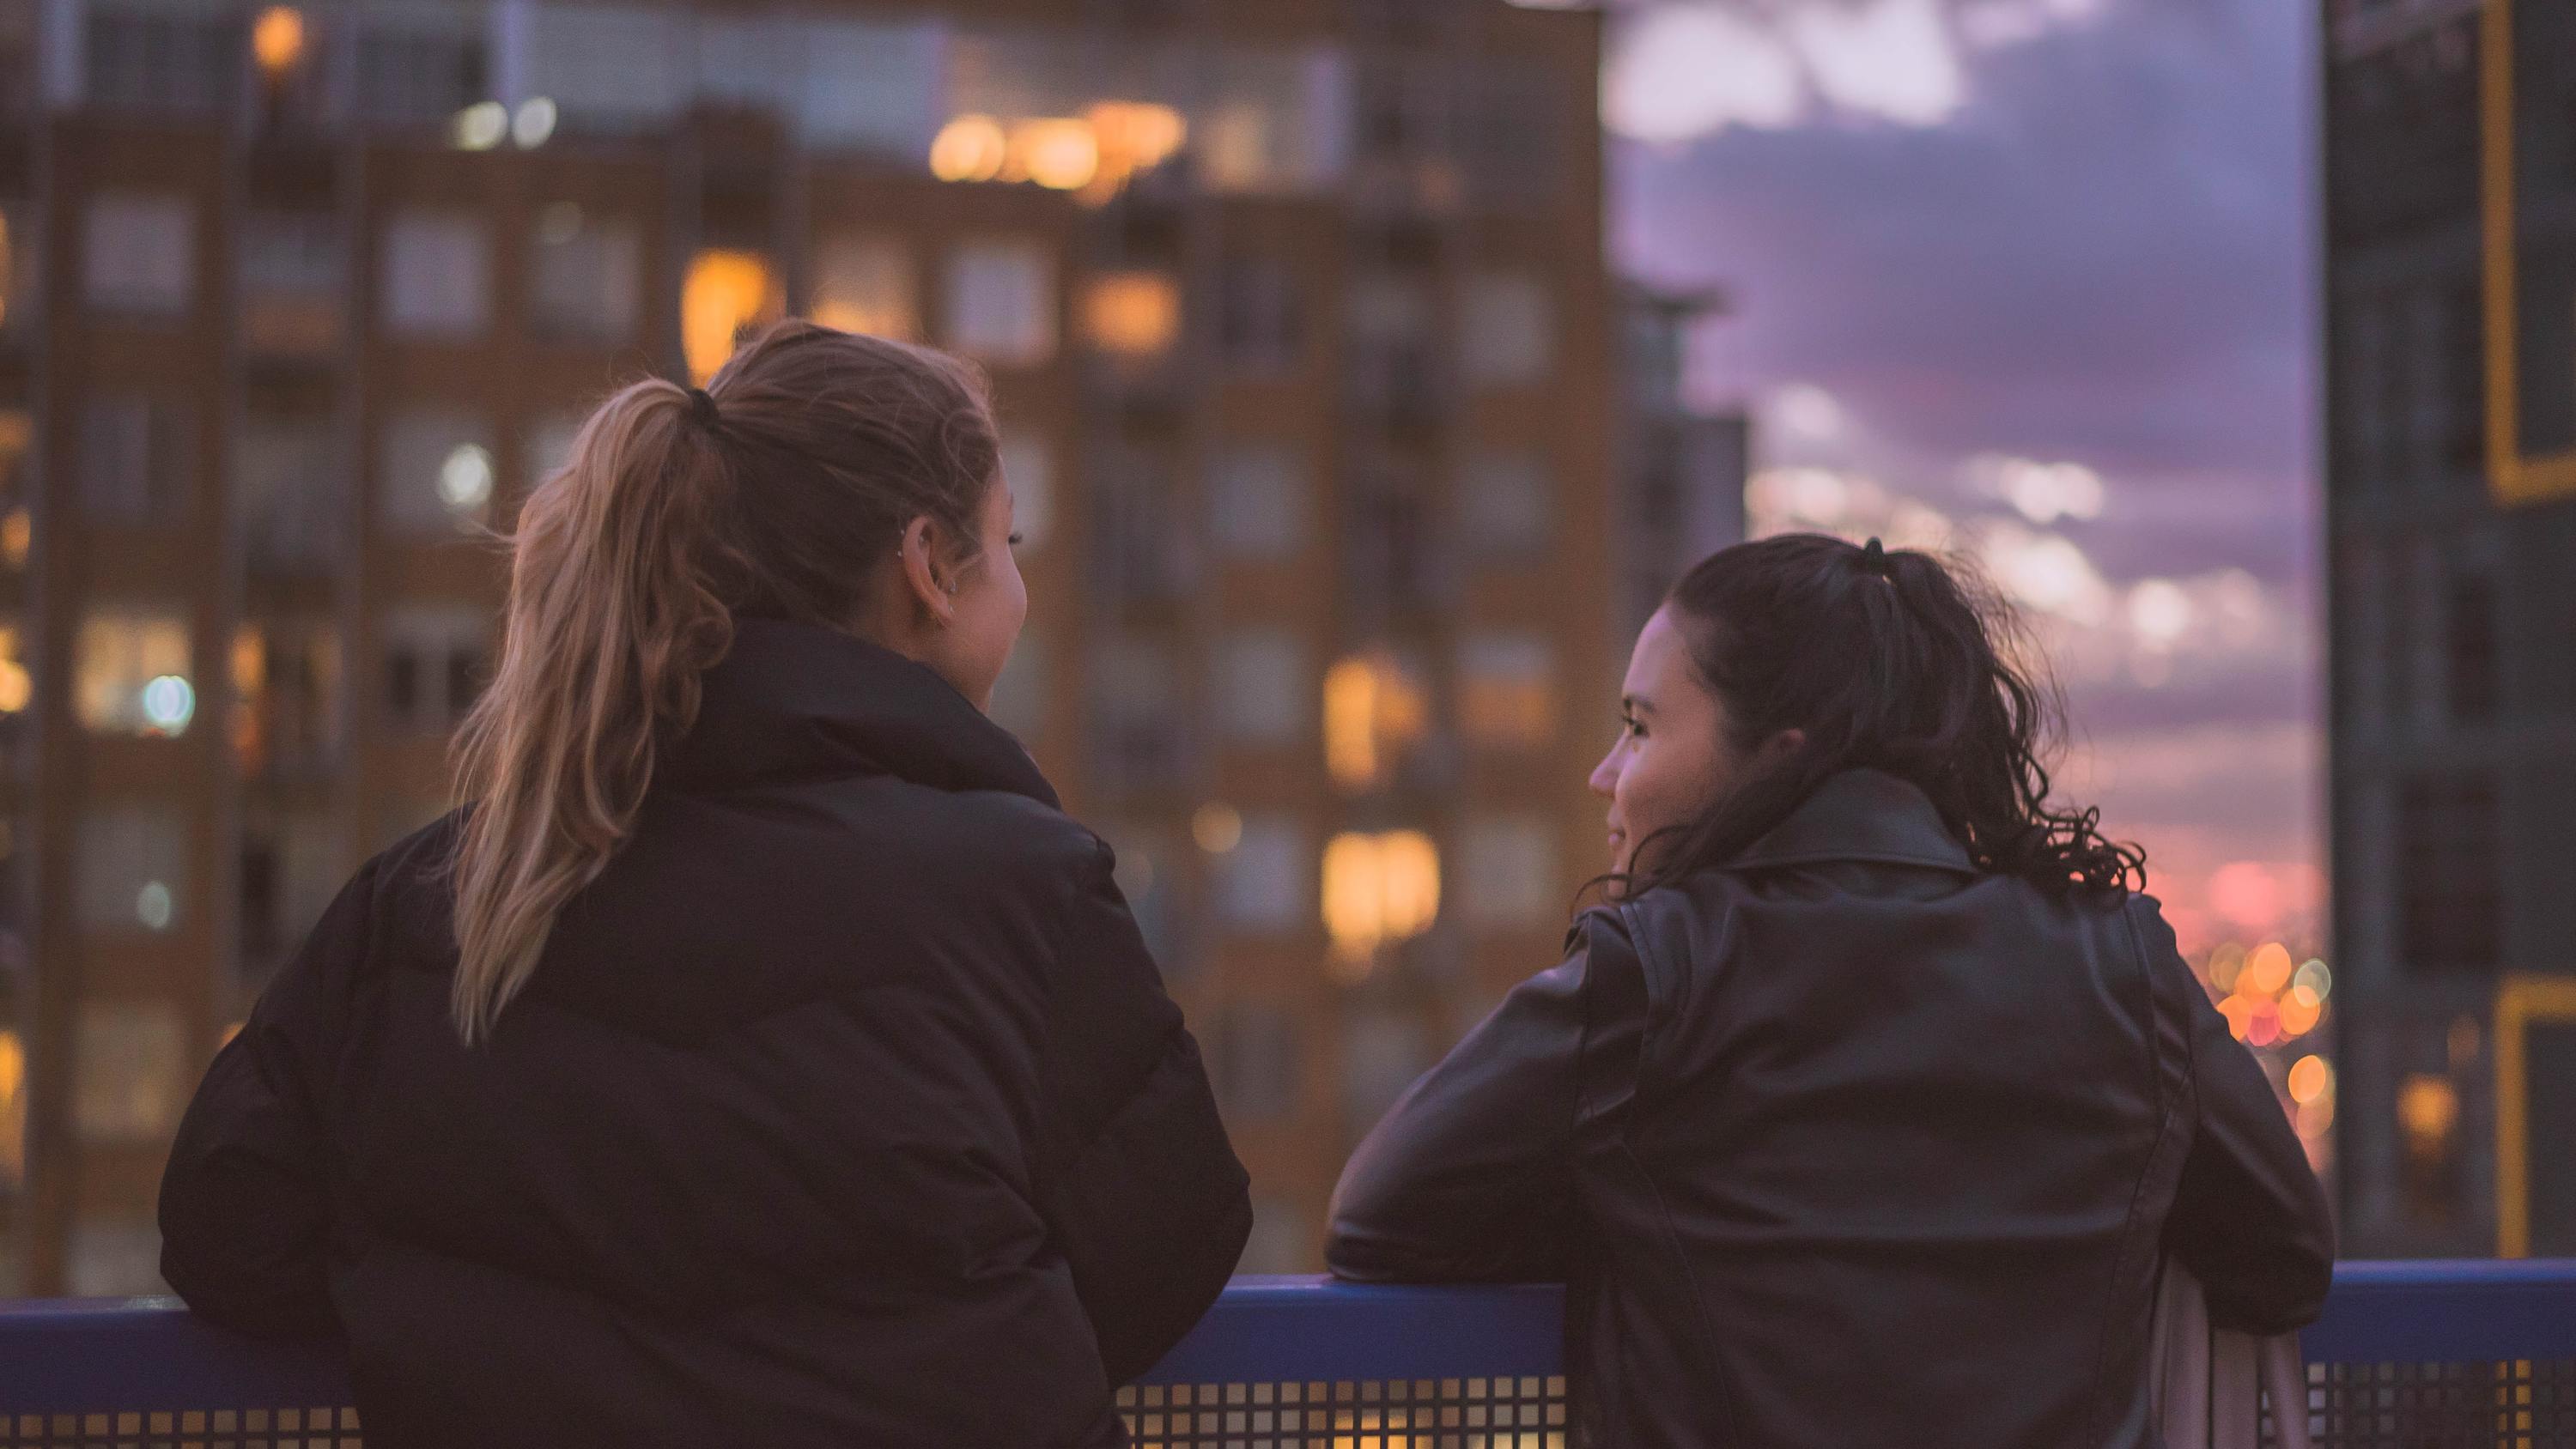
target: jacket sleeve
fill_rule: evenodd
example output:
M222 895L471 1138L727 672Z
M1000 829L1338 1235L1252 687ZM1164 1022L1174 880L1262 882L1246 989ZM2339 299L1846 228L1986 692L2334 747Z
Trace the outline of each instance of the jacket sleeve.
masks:
M1158 1362L1215 1302L1239 1260L1252 1225L1247 1176L1231 1148L1197 1049L1111 876L1108 848L1097 846L1071 901L1053 981L1043 1075L1045 1102L1038 1156L1039 1206L1071 1268L1112 1384L1126 1384Z
M1526 981L1402 1097L1353 1153L1334 1192L1326 1257L1336 1276L1365 1281L1555 1281L1565 1276L1574 1217L1577 1158L1632 1097L1647 996L1635 956L1611 916L1586 916L1568 960Z
M2178 953L2170 930L2150 908L2140 910L2150 969L2181 973L2190 1016L2189 1033L2197 1121L2164 1233L2164 1247L2179 1258L2202 1283L2211 1319L2219 1327L2265 1335L2290 1332L2316 1319L2331 1282L2335 1251L2334 1230L2325 1194L2267 1078L2247 1047L2237 1041Z
M335 1334L339 1325L328 1291L327 1258L331 1150L320 1107L345 984L366 949L373 866L345 885L298 952L263 995L240 1031L216 1056L181 1122L160 1187L161 1274L198 1314L228 1328L270 1336Z

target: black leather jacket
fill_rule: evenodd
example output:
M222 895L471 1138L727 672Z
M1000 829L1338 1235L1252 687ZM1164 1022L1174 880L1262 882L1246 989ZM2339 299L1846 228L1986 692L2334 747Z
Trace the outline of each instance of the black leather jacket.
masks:
M2202 1280L2218 1323L2274 1333L2311 1320L2328 1286L2334 1249L2324 1196L2260 1069L2190 975L2151 897L2085 902L1975 869L1920 790L1882 772L1839 775L1733 865L1579 919L1566 962L1527 981L1398 1104L1355 1153L1336 1193L1327 1258L1338 1275L1366 1280L1568 1280L1569 1353L1583 1438L1594 1446L2147 1446L2149 1296L2161 1252L2175 1252Z

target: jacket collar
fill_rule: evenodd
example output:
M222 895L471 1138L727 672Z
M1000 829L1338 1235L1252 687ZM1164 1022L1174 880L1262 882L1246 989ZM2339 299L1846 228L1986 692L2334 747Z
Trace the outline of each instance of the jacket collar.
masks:
M1880 770L1861 768L1843 771L1826 779L1776 827L1757 840L1731 863L1736 868L1851 861L1935 867L1973 874L1974 866L1962 844L1949 832L1933 802L1916 785Z
M665 757L661 778L680 788L717 789L794 779L854 775L887 775L949 791L1003 790L1057 806L1058 798L1022 745L929 668L862 639L815 625L743 617L727 655L704 676L700 711L692 728Z

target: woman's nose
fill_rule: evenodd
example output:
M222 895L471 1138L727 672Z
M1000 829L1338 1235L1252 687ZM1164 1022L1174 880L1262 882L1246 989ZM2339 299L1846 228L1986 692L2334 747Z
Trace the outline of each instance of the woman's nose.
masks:
M1616 766L1619 753L1618 747L1614 745L1610 752L1597 764L1588 781L1591 790L1606 800L1614 798L1618 776Z

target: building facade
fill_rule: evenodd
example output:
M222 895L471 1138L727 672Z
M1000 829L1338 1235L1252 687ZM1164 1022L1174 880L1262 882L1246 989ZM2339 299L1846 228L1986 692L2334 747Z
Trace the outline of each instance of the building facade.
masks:
M2340 1018L2338 1145L2347 1254L2576 1252L2576 997L2576 604L2576 166L2576 73L2563 60L2576 38L2576 11L2535 0L2334 0L2324 8L2326 513L2329 572L2332 856Z
M1609 508L1615 362L1601 240L1597 17L1469 0L964 0L937 8L475 0L425 6L172 0L0 1L0 1293L125 1293L153 1286L153 1197L168 1136L200 1070L351 869L447 806L446 740L491 664L501 573L483 534L564 454L587 407L624 379L710 373L743 327L786 312L959 349L994 375L1032 594L1031 622L995 707L1119 855L1124 886L1201 1038L1258 1197L1251 1270L1314 1267L1325 1196L1347 1149L1407 1082L1516 979L1555 961L1570 901L1604 849L1583 778L1614 727Z
M1741 409L1711 410L1694 405L1685 394L1688 342L1692 328L1704 319L1724 315L1726 300L1714 290L1674 291L1631 281L1621 287L1623 442L1616 508L1614 646L1624 652L1676 581L1697 561L1748 536L1745 491L1751 466L1752 433L1749 415Z

